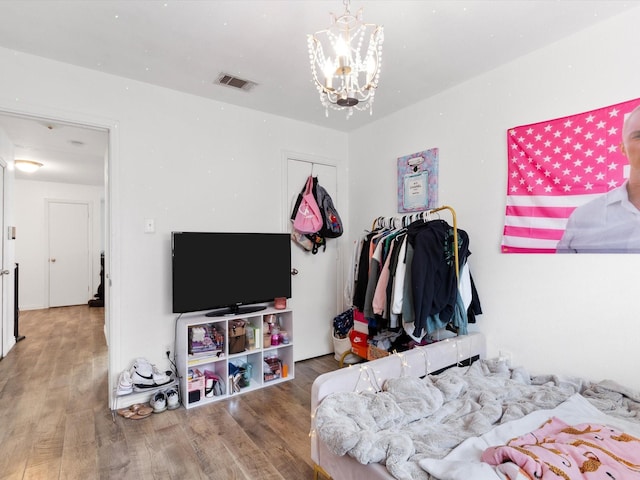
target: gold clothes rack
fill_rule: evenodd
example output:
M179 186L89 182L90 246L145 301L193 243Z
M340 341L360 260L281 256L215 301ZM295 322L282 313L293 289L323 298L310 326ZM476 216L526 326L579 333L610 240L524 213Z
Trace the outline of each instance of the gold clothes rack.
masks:
M455 211L452 207L444 205L425 211L399 217L379 217L374 220L372 229L381 228L396 228L405 227L417 220L430 221L431 215L447 209L451 214L452 218L452 222L454 242L454 255L456 278L459 282L459 269L458 246L457 220Z

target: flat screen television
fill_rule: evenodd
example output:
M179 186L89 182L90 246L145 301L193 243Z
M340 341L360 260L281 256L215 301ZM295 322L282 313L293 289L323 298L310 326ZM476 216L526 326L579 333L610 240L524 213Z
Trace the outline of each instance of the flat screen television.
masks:
M172 252L172 305L174 313L181 313L210 310L206 315L213 316L254 312L267 308L258 304L270 302L279 297L291 298L291 242L289 233L236 233L214 232L172 232L171 244Z

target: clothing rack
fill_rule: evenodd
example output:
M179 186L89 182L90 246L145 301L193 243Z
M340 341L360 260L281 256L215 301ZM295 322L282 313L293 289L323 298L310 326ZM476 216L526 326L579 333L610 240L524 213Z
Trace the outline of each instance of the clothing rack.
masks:
M432 209L400 217L379 217L374 220L372 229L383 228L393 228L406 227L415 221L422 220L426 222L432 219L431 216L434 214L447 209L451 214L452 218L452 222L454 242L454 255L456 278L459 282L458 238L457 225L457 220L455 211L452 207L445 205Z

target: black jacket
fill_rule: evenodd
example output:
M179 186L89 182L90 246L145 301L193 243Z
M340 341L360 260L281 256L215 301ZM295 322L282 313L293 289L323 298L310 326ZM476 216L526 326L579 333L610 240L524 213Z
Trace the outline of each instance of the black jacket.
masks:
M443 220L433 220L427 222L419 221L412 223L408 228L408 239L414 250L414 254L411 266L411 285L415 315L415 335L420 336L425 328L427 317L438 313L441 321L446 322L450 319L453 313L457 295L457 282L455 266L453 228ZM470 254L468 236L465 231L458 229L458 261L460 269Z

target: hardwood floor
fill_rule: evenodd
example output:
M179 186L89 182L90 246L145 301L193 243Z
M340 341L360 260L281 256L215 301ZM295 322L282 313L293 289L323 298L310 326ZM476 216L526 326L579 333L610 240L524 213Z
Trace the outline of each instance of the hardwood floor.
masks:
M0 363L0 479L209 479L230 480L311 479L313 475L309 441L311 384L318 375L339 367L332 354L296 363L294 380L187 411L183 408L152 415L142 420L132 420L112 415L107 402L107 352L103 332L103 309L78 306L20 312L20 334L27 338L18 343Z

